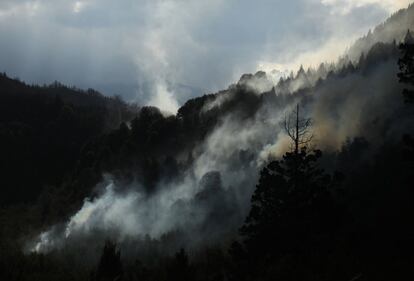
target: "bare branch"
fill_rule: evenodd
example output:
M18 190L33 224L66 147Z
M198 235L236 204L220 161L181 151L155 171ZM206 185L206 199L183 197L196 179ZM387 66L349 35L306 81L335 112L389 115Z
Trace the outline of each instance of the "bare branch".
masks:
M294 110L289 114L285 115L284 128L286 133L292 141L291 146L292 150L294 149L295 153L298 153L301 147L308 147L313 138L313 134L309 131L312 125L312 120L309 118L301 118L299 113L299 105L297 105L295 110Z

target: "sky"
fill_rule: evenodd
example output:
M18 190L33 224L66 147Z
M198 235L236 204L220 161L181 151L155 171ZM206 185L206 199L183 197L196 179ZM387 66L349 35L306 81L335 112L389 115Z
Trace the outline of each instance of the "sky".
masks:
M158 106L165 111L175 113L178 107L191 96L218 91L237 81L242 74L275 69L284 72L297 69L300 65L314 66L323 61L334 61L352 42L399 9L407 7L412 0L260 0L256 1L242 0L81 0L0 0L0 70L29 83L48 84L56 80L68 85L83 88L95 88L109 95L120 94L125 100Z

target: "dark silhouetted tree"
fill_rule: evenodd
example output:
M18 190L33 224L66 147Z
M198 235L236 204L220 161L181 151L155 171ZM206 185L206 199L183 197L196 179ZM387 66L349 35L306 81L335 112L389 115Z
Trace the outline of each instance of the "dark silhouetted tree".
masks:
M287 118L285 124L286 131L292 140L292 151L285 154L282 159L273 161L261 170L259 182L251 199L251 210L245 222L240 231L242 235L246 259L256 264L256 274L269 276L274 274L264 272L275 269L269 264L273 264L283 256L300 254L305 256L324 251L329 248L330 237L336 227L338 218L331 194L331 190L337 181L318 167L318 160L323 153L319 150L309 152L307 146L311 140L310 125L310 119L301 119L299 112L299 105L294 112L294 118ZM232 250L238 257L243 256L243 250L240 245L234 244Z
M297 104L296 109L290 114L285 117L284 124L285 131L291 140L291 147L296 155L300 152L300 147L307 147L310 143L312 141L313 135L310 131L310 129L312 122L310 118L301 118L300 113L299 104Z
M402 55L398 62L400 70L399 74L398 72L399 81L412 87L414 86L414 39L409 30L408 30L403 43L399 47L401 51ZM407 88L403 90L403 94L406 102L410 103L414 103L414 90Z
M414 47L414 39L409 30L408 30L403 43L400 44L401 56L398 62L400 70L399 74L398 72L399 81L409 86L411 88L405 88L403 91L405 102L410 104L414 103ZM406 152L405 154L408 159L414 159L414 138L412 134L407 133L404 137L404 141L406 145Z
M102 255L99 262L96 274L96 281L117 281L122 279L123 270L120 256L120 252L116 244L110 241L106 241L103 251Z
M193 280L193 276L190 264L189 265L189 260L188 255L184 249L182 248L181 250L176 253L173 259L168 272L167 280L172 281L180 281L184 280L189 281Z

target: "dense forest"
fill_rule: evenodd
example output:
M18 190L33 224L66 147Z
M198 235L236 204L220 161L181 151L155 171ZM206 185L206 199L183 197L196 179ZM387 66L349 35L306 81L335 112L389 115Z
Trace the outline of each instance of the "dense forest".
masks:
M130 104L117 97L107 97L95 91L67 87L57 82L50 85L28 85L5 74L0 75L0 257L0 280L176 280L411 280L414 275L414 111L413 97L414 77L414 39L410 30L414 6L399 12L360 40L335 63L323 63L316 69L301 69L273 84L264 71L243 75L238 82L219 92L188 100L175 115L167 114L155 107Z

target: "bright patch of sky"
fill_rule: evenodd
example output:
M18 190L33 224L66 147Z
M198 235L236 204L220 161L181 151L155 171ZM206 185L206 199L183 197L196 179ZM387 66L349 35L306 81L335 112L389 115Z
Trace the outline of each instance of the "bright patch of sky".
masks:
M154 103L166 110L173 111L179 106L177 99L180 93L174 85L183 85L198 94L217 91L236 81L244 73L277 68L281 73L298 68L300 64L314 66L323 61L334 61L355 39L386 19L390 14L401 8L407 7L410 1L406 0L300 0L285 1L213 0L208 1L188 0L76 0L1 0L0 8L0 70L31 83L50 83L56 80L81 87L92 87L110 94L122 94L127 100L136 100L143 104Z

